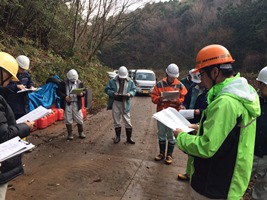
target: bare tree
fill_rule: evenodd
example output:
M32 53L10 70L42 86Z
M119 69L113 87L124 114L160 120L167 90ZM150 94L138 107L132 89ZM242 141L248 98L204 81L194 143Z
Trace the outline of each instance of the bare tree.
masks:
M96 54L105 41L109 40L113 37L117 37L129 26L133 23L136 16L128 13L131 6L138 2L142 2L139 0L74 0L70 3L70 7L73 12L75 12L74 16L75 16L73 24L73 35L71 48L75 51L82 51L87 54L88 60L91 60Z

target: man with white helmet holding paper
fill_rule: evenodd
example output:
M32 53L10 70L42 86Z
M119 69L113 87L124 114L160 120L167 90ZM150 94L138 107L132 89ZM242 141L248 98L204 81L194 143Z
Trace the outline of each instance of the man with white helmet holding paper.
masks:
M78 93L72 93L73 90L79 88L83 89L83 82L78 79L78 74L76 70L74 69L70 69L67 74L67 78L59 87L56 92L63 102L61 105L65 112L64 113L65 122L67 130L67 140L73 140L74 138L72 132L72 125L74 120L77 124L79 138L83 139L86 137L83 130L83 124L82 103L82 98L85 94L84 90L78 91Z
M166 77L159 81L155 86L151 94L151 99L153 103L157 105L157 112L158 112L169 107L172 107L180 111L180 107L184 100L185 94L186 96L187 91L186 87L178 80L179 74L179 69L176 64L172 63L167 67L165 71L166 73ZM172 130L157 120L159 148L160 152L155 158L155 161L160 161L165 159L165 164L171 164L173 161L173 153L175 145L175 139L173 135ZM168 92L172 92L176 90L179 94L179 97L167 98L163 97L161 93ZM166 144L167 146L167 154L166 151Z
M131 137L132 135L132 127L130 115L131 103L131 97L135 96L136 90L135 84L131 78L129 78L127 69L125 66L121 66L118 71L118 75L111 79L106 86L105 91L109 98L108 97L108 102L107 109L110 110L111 108L114 122L115 133L114 144L116 144L120 142L121 132L121 120L123 119L125 126L126 136L127 138L126 143L133 144L135 144Z

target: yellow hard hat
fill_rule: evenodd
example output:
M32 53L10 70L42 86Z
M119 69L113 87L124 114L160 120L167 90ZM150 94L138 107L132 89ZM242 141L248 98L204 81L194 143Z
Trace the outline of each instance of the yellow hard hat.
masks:
M0 67L1 67L11 74L13 77L13 79L11 80L18 81L19 81L17 77L16 76L16 75L18 71L18 64L15 58L9 54L5 52L0 52Z

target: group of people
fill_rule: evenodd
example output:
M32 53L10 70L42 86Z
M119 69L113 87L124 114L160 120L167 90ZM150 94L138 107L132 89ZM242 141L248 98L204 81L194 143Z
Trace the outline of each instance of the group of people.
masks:
M157 122L158 131L159 153L155 158L156 161L164 160L166 164L171 164L173 160L173 153L175 145L189 156L185 174L178 174L178 180L189 180L192 188L191 195L193 200L224 199L237 200L242 199L251 179L256 175L256 179L252 194L252 199L267 199L267 155L267 135L265 131L267 126L265 122L267 110L267 66L259 72L257 79L258 83L258 93L240 73L235 74L233 66L234 60L228 50L223 45L213 44L201 49L197 54L195 68L189 71L189 75L180 82L179 78L179 67L173 63L166 67L166 76L156 84L151 94L152 102L157 105L157 111L172 107L178 110L185 109L194 109L194 119L190 120L193 132L187 133L179 128L172 130L160 122ZM128 143L134 144L131 139L132 127L130 117L130 98L135 95L135 84L128 76L127 70L124 66L119 69L119 75L109 81L105 90L109 97L108 109L112 109L112 115L114 120L115 134L114 143L119 143L121 132L121 118L125 122L127 139ZM164 99L161 94L167 91L177 91L181 94L176 99Z
M11 55L5 52L0 52L0 132L1 130L0 139L0 143L5 142L17 136L18 136L22 139L30 135L30 132L34 130L35 122L33 121L27 121L17 124L15 121L29 112L29 99L28 92L19 92L27 89L32 90L36 90L30 75L27 71L30 65L30 59L24 55L19 55L16 59ZM74 69L70 69L67 74L67 79L61 83L56 91L62 102L61 104L65 110L64 115L65 122L67 129L67 139L71 140L74 138L72 134L72 126L73 120L77 122L78 131L79 137L83 139L86 137L83 130L83 117L81 109L82 105L82 101L81 99L86 93L83 91L77 94L71 94L70 91L76 88L83 88L83 83L78 78L78 72ZM8 183L10 181L23 173L22 160L21 161L22 155L17 155L0 163L0 200L4 200L5 199Z
M179 75L179 67L173 63L165 69L166 77L157 82L151 94L151 100L157 107L157 111L172 107L178 110L185 109L194 109L194 119L190 120L191 126L195 131L188 133L179 128L173 130L158 121L157 124L158 132L159 154L155 157L155 161L163 160L167 164L171 164L174 158L173 154L175 145L188 155L186 174L178 174L178 180L189 180L192 188L191 193L192 199L198 200L211 199L242 199L251 179L257 176L252 194L252 199L267 199L267 164L267 149L266 144L267 140L265 119L267 111L267 66L259 72L257 79L258 83L258 92L249 84L245 78L241 77L239 73L235 74L232 64L234 60L226 48L217 44L212 44L201 49L196 56L196 67L189 71L189 76L183 81L178 79ZM8 53L0 52L0 94L0 131L0 144L17 136L21 138L27 137L34 128L34 122L25 121L24 123L17 124L15 120L28 112L27 102L23 104L25 109L17 109L12 106L12 102L17 102L21 100L28 101L26 97L11 97L19 90L26 88L34 88L30 75L26 71L29 67L29 58L22 55L16 59ZM107 109L111 109L114 122L115 133L114 144L120 143L122 129L121 123L122 119L125 123L126 143L135 144L132 135L133 129L130 116L131 102L131 97L135 96L136 90L134 82L128 75L127 67L123 66L118 69L118 75L109 81L104 90L109 97ZM57 93L64 102L65 108L65 122L67 130L67 140L73 140L72 127L73 120L77 122L79 137L83 139L85 135L83 129L83 119L81 109L81 98L85 95L83 91L77 94L72 94L72 89L83 88L83 84L78 78L77 70L72 69L67 72L67 78L58 88ZM8 182L24 172L20 155L11 158L1 163L0 184L0 199L5 199ZM160 94L167 91L179 91L179 97L167 99Z

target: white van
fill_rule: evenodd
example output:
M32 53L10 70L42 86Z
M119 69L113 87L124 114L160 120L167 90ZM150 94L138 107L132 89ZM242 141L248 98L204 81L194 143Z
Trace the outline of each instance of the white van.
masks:
M114 78L118 73L118 70L115 70L111 72L107 72L110 79Z
M151 93L153 89L156 84L156 78L155 73L151 70L141 69L137 69L134 76L134 80L136 85L136 92L140 94L149 94Z

